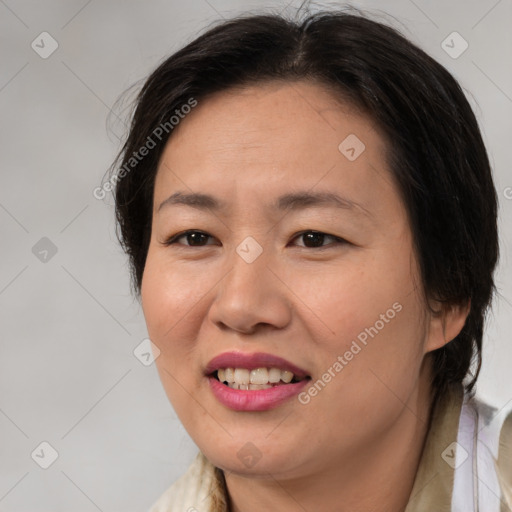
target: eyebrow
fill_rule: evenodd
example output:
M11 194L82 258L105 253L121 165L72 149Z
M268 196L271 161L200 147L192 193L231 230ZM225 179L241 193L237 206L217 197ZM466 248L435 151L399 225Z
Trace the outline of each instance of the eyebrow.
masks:
M369 217L374 217L369 211L359 203L331 192L322 192L300 191L281 195L271 206L272 209L280 211L288 211L304 209L314 207L329 206L344 209L357 211L364 214ZM221 211L227 209L227 203L211 195L200 193L187 193L179 191L173 194L162 202L157 209L158 213L162 208L174 205L183 205L203 210Z

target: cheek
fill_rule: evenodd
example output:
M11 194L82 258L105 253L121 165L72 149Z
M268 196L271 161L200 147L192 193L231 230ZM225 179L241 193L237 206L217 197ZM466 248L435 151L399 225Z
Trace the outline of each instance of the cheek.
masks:
M349 404L349 408L359 412L356 416L364 415L378 422L380 415L392 415L407 401L419 378L423 359L424 331L421 311L417 297L410 294L393 302L394 295L381 301L381 307L364 310L354 309L352 317L347 313L347 331L341 317L338 326L343 335L330 359L330 366L340 354L343 358L340 378L332 392L336 394L343 393ZM369 403L374 411L367 411Z
M342 414L347 439L357 438L385 427L395 420L408 402L419 378L422 359L422 325L418 319L419 311L414 299L409 295L406 300L391 302L394 296L381 301L382 306L369 309L354 307L349 300L342 303L347 307L334 317L336 335L322 341L322 355L316 378L325 382L330 381L325 386L319 381L310 404L303 410L314 417L323 416L327 424L336 424ZM365 418L366 427L361 427L361 418Z
M171 343L173 339L187 339L186 333L203 305L202 301L212 286L208 282L206 273L201 274L188 271L184 272L167 262L159 255L152 255L150 250L147 259L142 281L141 290L142 306L149 334L164 344Z
M197 367L198 362L194 340L197 339L197 315L201 307L201 299L205 293L198 279L194 280L193 276L179 272L169 266L165 261L149 252L144 271L141 287L142 306L149 337L161 351L155 362L164 389L170 401L180 417L185 416L190 408L190 396L194 394L199 384L199 373L190 370Z
M299 296L306 297L307 308L303 307L302 318L311 318L310 331L312 338L316 338L321 356L320 365L325 371L333 365L339 356L346 356L343 365L344 385L371 380L371 387L388 385L400 390L402 385L409 386L417 376L423 355L424 330L423 311L419 293L415 286L416 280L410 270L408 251L401 254L364 260L329 273L310 275L307 280L299 278L295 281L294 292ZM382 378L384 384L378 382L378 377Z
M412 280L407 266L401 265L395 259L393 263L371 258L354 257L354 261L347 261L342 264L327 270L320 269L314 272L287 274L285 278L287 282L292 283L293 293L299 300L295 301L300 310L302 319L310 318L311 335L316 338L315 331L325 337L324 342L329 344L349 342L377 322L377 331L389 330L388 325L398 323L397 318L408 316L409 319L417 314L417 308L411 309L411 302L415 300ZM404 314L406 303L409 311Z

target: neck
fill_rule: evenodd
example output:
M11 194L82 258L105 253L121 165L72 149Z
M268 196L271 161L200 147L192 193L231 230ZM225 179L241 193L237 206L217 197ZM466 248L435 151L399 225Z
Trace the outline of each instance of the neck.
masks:
M369 512L377 510L381 512L403 512L408 503L428 431L432 407L431 389L427 375L429 372L424 369L416 387L396 421L387 432L372 443L359 450L355 457L350 457L350 462L335 460L321 472L292 480L258 479L231 474L225 479L229 500L229 512L254 512L264 510L284 510L301 512L320 509L324 512Z

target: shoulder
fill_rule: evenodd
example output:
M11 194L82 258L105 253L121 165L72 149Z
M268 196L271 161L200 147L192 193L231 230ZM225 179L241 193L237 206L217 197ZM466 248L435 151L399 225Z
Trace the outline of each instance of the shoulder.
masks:
M208 502L215 482L215 467L199 452L184 474L169 487L150 508L149 512L193 512L210 510Z

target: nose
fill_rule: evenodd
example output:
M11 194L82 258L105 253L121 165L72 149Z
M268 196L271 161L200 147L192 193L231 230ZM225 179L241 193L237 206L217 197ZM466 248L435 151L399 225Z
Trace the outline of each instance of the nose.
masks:
M283 329L290 323L292 310L290 299L291 292L275 270L278 266L274 265L265 250L256 260L249 263L235 252L230 261L230 269L216 288L216 294L211 304L209 315L210 321L217 325L220 329L231 330L246 334L252 334L258 330L273 329Z

